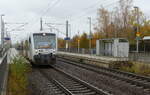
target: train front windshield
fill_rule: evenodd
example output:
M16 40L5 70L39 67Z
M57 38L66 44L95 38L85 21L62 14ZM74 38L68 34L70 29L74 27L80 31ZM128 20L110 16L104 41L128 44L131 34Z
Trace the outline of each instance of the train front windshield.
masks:
M54 34L47 34L49 33L43 34L44 33L40 34L33 34L34 44L35 49L55 49L56 47L56 35Z

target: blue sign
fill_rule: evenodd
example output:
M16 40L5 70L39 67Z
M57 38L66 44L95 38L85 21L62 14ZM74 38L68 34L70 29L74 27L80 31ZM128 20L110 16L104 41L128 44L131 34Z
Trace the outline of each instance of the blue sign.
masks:
M64 38L64 40L71 40L69 39L71 38L68 37Z
M10 40L10 38L6 37L7 38L3 38L6 40Z
M90 35L89 34L88 39L92 39L93 37L94 36Z
M136 37L136 40L142 40L141 37Z

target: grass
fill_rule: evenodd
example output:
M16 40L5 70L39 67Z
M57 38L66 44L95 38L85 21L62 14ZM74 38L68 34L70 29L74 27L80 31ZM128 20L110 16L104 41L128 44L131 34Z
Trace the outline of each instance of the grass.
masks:
M115 67L117 69L124 71L133 73L146 76L150 76L150 64L143 63L131 62L119 62L115 63L112 67L114 68Z
M30 70L30 67L28 63L27 65L27 62L25 58L21 57L17 56L19 57L15 57L12 62L9 66L9 70L8 85L8 91L7 95L28 95L28 88L27 90L28 83L27 78L27 74Z

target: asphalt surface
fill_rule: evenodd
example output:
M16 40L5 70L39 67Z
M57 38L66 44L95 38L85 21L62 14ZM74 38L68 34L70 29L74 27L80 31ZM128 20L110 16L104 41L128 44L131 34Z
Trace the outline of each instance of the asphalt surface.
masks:
M3 86L5 73L7 64L6 63L5 61L2 61L0 65L0 93L3 89ZM5 60L5 59L4 58L4 60Z
M10 48L12 49L8 49L10 50L6 52L8 53L5 53L6 54L1 58L0 59L0 94L5 93L6 89L6 85L7 86L6 84L8 82L4 79L8 77L7 76L8 71L6 70L8 70L7 63L10 64L12 60L16 55L17 57L18 52L13 48ZM7 54L7 57L6 55Z

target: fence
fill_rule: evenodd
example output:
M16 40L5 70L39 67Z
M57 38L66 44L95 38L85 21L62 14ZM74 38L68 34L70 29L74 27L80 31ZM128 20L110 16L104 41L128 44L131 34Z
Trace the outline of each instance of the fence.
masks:
M128 59L127 57L117 58L118 61L134 61L141 62L150 63L150 52L138 52L140 53L134 52L130 52L129 55ZM67 50L64 48L59 48L58 51L69 52L74 53L87 54L91 54L96 55L96 49L90 49L92 50L86 49L81 49L80 47L79 52L77 48L71 48ZM107 56L111 57L111 55L107 55L109 54L103 56Z
M70 48L67 50L64 48L59 48L58 51L69 52L74 53L87 54L96 54L96 49L88 49L80 48L79 50L76 48Z
M129 61L134 61L143 62L150 63L150 52L139 52L141 53L134 52L130 52L129 55Z

